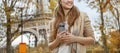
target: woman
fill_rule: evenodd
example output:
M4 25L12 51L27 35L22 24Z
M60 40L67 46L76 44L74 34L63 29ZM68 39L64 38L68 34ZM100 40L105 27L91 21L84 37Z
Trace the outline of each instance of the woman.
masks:
M63 53L87 53L86 52L86 47L84 46L94 44L94 34L92 28L90 24L90 20L89 20L87 15L84 13L78 10L76 6L74 6L74 0L58 0L58 5L55 10L54 15L54 19L51 25L50 32L50 37L49 46L50 50L53 50L53 53L62 53L64 52L62 51L67 51ZM59 32L60 28L58 27L60 27L60 23L68 23L64 25L69 27L66 28L69 28L61 32Z

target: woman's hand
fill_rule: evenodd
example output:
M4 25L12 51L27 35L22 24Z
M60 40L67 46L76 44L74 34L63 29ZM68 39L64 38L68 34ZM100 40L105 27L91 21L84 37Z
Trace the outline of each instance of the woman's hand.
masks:
M65 35L65 31L58 33L56 37L56 41L60 43L62 42L63 35L64 37Z
M57 47L59 46L59 44L63 42L62 40L62 36L66 35L65 34L65 31L61 32L56 35L56 39L53 41L49 43L49 47L51 51L52 50Z
M75 42L75 36L72 34L68 32L65 33L67 34L62 37L63 42L69 44Z

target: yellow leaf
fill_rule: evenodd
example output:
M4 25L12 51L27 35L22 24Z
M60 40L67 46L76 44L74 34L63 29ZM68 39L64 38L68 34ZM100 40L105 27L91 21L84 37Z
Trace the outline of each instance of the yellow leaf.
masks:
M111 35L110 41L114 46L118 47L119 44L120 46L120 40L119 42L120 38L119 35L120 37L119 30L115 30L117 31L110 32L110 37Z
M102 8L102 12L106 12L107 10L107 8Z
M113 10L113 6L111 5L109 5L109 9L112 10Z
M43 48L41 47L39 49L41 53L43 50Z
M56 5L56 1L54 0L50 0L50 4L49 9L54 10L54 9Z

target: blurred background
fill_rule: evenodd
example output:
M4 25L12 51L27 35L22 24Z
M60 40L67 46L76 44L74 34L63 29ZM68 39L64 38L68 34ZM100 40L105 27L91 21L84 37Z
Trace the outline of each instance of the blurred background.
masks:
M50 53L52 52L48 49L49 33L49 29L50 21L52 20L53 12L57 4L57 0L0 0L0 53L19 53L20 47L19 48L20 43L25 43L26 49L26 53ZM92 28L94 29L95 39L95 45L87 46L87 53L120 53L120 0L74 0L74 5L78 7L80 11L86 12L91 21Z

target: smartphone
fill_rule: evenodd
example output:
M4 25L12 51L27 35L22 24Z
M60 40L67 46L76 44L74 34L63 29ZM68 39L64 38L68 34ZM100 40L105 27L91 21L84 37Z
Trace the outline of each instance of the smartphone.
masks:
M65 24L66 23L63 22L59 23L58 33L63 32L61 31L65 31Z

